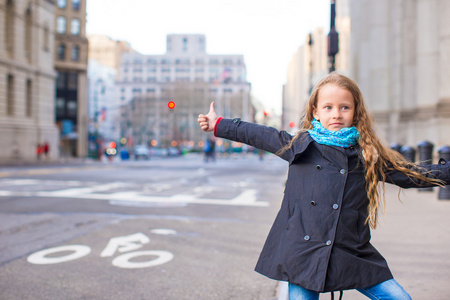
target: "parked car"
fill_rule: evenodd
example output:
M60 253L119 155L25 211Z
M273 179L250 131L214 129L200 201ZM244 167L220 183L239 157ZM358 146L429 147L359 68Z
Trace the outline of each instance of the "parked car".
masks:
M150 149L147 146L143 145L139 145L135 147L133 151L134 157L136 160L141 159L150 159L151 153Z

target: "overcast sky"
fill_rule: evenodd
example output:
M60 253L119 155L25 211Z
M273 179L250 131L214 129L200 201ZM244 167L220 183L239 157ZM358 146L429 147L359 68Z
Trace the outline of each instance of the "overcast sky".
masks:
M330 8L330 0L159 0L87 0L87 34L104 34L116 40L128 41L134 49L143 54L165 54L166 34L180 34L193 33L206 35L206 49L208 54L243 54L247 69L247 79L252 85L252 95L262 103L266 108L281 113L282 86L286 81L288 65L293 55L304 42L307 34L317 27L324 27L327 34L329 30Z

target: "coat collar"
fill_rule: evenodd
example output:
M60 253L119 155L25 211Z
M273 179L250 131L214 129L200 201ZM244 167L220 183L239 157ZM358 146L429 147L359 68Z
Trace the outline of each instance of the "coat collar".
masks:
M308 132L302 132L293 145L293 152L290 159L289 158L289 163L290 165L299 158L302 154L309 146L314 140L313 139L309 134Z

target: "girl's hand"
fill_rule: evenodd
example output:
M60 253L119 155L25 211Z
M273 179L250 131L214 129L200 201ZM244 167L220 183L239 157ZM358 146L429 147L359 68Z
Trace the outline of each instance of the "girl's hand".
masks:
M198 122L200 126L203 131L208 132L213 131L215 126L218 119L218 117L215 111L214 106L214 102L211 102L210 107L210 109L207 115L200 114L198 118Z

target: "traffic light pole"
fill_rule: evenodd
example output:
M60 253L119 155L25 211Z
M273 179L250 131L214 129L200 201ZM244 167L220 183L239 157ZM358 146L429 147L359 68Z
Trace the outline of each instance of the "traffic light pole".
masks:
M336 4L336 0L331 0L331 6L330 13L331 11L330 27L330 31L328 37L328 57L329 73L335 71L335 57L339 50L339 41L338 32L336 31L335 24L336 11L335 8Z

